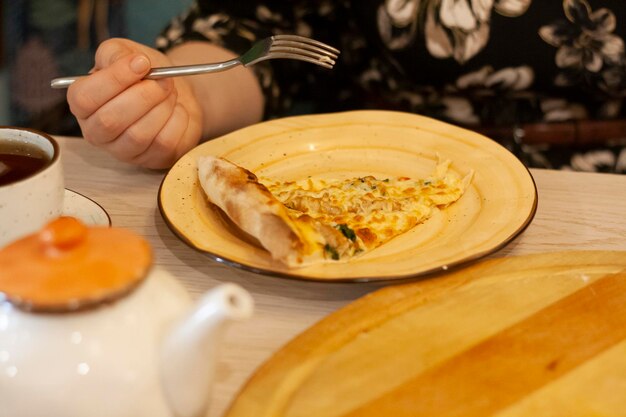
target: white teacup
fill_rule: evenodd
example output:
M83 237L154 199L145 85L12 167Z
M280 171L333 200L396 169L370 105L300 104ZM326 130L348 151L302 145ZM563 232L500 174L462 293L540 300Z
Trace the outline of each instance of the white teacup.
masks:
M38 230L52 219L61 215L63 207L64 184L59 144L51 136L30 129L14 127L0 127L0 247Z

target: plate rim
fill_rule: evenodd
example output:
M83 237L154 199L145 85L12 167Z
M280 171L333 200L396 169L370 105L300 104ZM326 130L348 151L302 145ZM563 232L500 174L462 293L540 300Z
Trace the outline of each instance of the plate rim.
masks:
M101 211L106 217L108 223L108 227L109 227L113 226L111 217L107 210L99 203L93 199L73 189L65 187L63 192L69 192L89 201L92 204L100 209ZM64 213L61 215L65 215Z
M292 280L331 283L372 283L403 282L422 278L432 275L457 269L461 266L468 265L496 252L504 247L524 232L531 223L537 212L539 196L535 180L528 167L515 155L503 145L484 135L460 126L450 125L459 129L466 130L491 142L514 157L527 174L533 189L533 205L526 218L515 231L492 247L450 263L420 271L416 273L390 276L366 276L333 278L311 275L302 275L288 272L256 267L236 261L208 250L200 248L193 244L175 224L171 221L162 205L163 191L164 184L178 162L199 146L212 140L220 138L225 135L198 144L180 157L176 161L163 177L158 188L157 199L157 205L162 218L167 226L174 235L189 247L217 262L238 269L262 275ZM352 110L343 112L325 113L292 116L264 121L241 129L245 129L259 124L270 123L294 118L330 115L336 115L344 113L365 113L369 112L403 114L429 119L444 124L448 123L422 115L412 113L383 110Z

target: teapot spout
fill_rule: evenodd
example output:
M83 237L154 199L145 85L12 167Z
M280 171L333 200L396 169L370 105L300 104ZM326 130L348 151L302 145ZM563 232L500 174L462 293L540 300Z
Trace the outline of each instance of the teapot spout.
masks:
M253 300L249 293L240 286L233 284L223 284L206 293L193 309L189 312L166 333L161 348L161 374L165 394L174 415L178 417L194 417L204 415L207 408L213 377L218 346L227 323L248 318L253 314Z

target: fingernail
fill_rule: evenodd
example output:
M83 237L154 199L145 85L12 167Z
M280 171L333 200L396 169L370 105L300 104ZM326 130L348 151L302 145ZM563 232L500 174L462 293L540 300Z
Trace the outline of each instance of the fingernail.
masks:
M150 64L148 60L145 56L141 55L139 55L132 59L131 64L130 62L130 67L132 71L138 74L142 74L146 72L149 68Z

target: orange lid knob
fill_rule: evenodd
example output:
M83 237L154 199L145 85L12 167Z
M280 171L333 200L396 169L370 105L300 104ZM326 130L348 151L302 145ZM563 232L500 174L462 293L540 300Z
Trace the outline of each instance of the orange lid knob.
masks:
M40 232L18 240L0 250L0 293L13 304L25 310L52 312L62 312L90 307L119 298L134 289L148 274L152 261L152 254L149 244L141 237L127 229L102 227L87 227L75 218L61 217L46 225Z
M50 247L61 250L76 247L85 241L88 233L87 227L78 220L72 217L62 217L50 223L39 232L39 240Z

